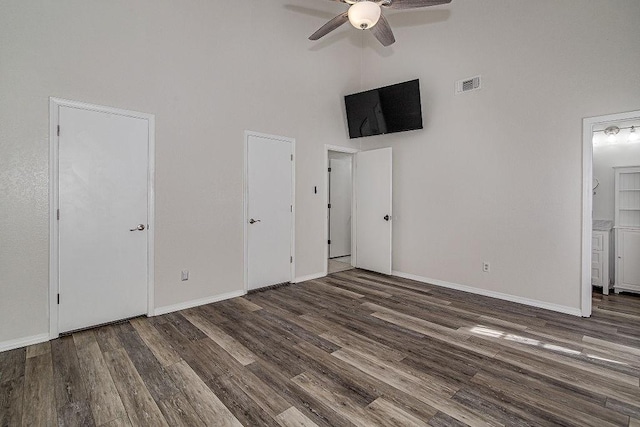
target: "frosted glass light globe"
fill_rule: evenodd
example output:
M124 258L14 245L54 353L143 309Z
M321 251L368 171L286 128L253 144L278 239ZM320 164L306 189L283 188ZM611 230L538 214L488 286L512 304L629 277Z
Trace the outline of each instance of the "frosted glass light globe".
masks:
M373 27L379 20L381 13L381 9L379 5L371 1L366 0L364 1L359 1L351 6L348 11L348 17L351 24L358 29L367 29Z

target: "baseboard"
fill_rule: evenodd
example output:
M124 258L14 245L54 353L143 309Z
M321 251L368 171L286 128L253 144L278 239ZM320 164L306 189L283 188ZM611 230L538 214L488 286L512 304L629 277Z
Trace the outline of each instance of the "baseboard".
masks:
M49 341L49 333L45 333L21 338L0 342L0 352L2 352L27 346L44 342Z
M305 276L298 277L294 279L293 283L298 283L316 279L321 278L326 276L326 274L322 272L321 273L317 273Z
M541 301L488 290L473 287L444 281L440 280L427 278L411 274L398 271L392 271L392 275L395 276L433 285L456 290L518 303L530 306L581 317L582 313L580 309Z
M177 311L187 309L220 301L233 298L242 296L246 294L246 290L238 290L219 295L214 296L195 300L187 301L182 303L161 307L155 308L154 312L154 316L166 314Z

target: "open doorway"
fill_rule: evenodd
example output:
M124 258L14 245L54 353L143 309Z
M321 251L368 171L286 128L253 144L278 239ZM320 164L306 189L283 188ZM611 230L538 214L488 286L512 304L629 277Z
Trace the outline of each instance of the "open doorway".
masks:
M325 189L324 196L326 213L325 230L326 241L324 254L325 268L325 275L354 268L356 264L357 250L355 242L356 221L355 214L356 204L355 200L356 194L354 175L355 171L355 155L359 150L351 148L331 145L325 145L324 155L325 169ZM333 228L330 222L333 215ZM332 163L334 168L329 173ZM333 185L333 192L330 190Z
M328 196L327 212L328 224L328 274L352 269L352 249L353 211L352 207L353 195L353 154L328 150L327 168Z
M640 292L640 265L637 261L640 257L640 137L640 111L603 116L585 119L583 127L584 152L583 201L583 260L582 315L586 317L591 315L591 297L592 287L600 288L605 296L611 288L617 293L623 291Z

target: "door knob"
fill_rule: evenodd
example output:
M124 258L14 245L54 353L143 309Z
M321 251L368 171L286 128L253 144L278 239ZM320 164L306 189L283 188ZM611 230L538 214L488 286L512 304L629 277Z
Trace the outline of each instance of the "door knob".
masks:
M390 216L389 215L386 215L382 218L386 221L389 221L390 220Z
M129 230L132 231L141 231L145 230L145 226L144 224L140 224L135 228Z
M261 220L256 220L252 218L249 221L250 224L253 224L257 222L261 222Z

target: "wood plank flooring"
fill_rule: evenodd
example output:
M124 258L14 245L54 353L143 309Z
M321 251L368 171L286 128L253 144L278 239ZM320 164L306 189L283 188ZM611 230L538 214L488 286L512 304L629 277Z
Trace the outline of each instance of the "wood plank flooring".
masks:
M357 270L348 270L323 278L149 319L142 318L81 332L46 343L0 353L0 426L296 426L546 426L640 426L640 296L593 294L593 318L585 319Z

